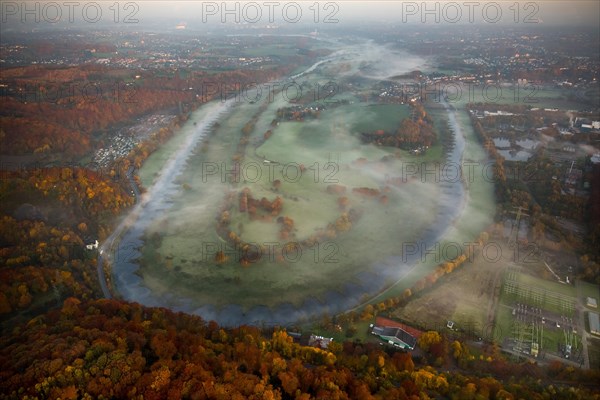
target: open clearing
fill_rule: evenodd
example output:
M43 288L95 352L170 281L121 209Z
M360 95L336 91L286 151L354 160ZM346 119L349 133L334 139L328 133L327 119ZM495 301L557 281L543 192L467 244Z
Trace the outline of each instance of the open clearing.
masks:
M166 303L212 318L220 317L247 321L301 318L321 312L341 312L405 276L413 266L401 263L402 243L416 241L428 229L432 232L445 230L446 222L438 222L442 188L438 183L402 177L404 164L415 158L397 149L363 143L360 133L381 130L395 132L402 120L410 115L410 106L402 104L370 104L362 100L370 88L361 84L335 104L291 103L282 96L260 101L236 103L224 118L213 124L202 143L195 147L173 180L173 186L161 215L148 215L141 240L149 244L141 248L135 279L142 278L144 285L138 293L150 293L157 298L167 299ZM149 158L140 174L145 185L151 184L171 160L170 154L182 144L185 137L177 135L172 143ZM181 129L192 134L203 125L203 111L199 108ZM324 78L318 70L302 75L302 84L308 89L318 87ZM455 204L463 192L446 190L448 197L453 196ZM440 159L444 156L439 145L434 154Z
M395 312L394 316L423 328L428 329L447 330L446 325L448 320L454 321L456 329L460 329L475 337L486 337L491 334L489 327L489 311L494 298L494 288L499 284L501 273L507 262L493 262L478 254L471 261L467 260L461 267L439 280L435 287L418 296L412 300L404 307Z

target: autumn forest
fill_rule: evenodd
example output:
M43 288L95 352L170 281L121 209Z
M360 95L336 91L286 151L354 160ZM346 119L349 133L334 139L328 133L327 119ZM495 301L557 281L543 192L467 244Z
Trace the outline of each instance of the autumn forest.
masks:
M553 82L547 82L560 109L466 101L450 105L406 90L408 86L437 84L453 77L460 82L489 82L519 75L511 69L536 50L535 37L518 34L500 55L490 50L497 41L422 31L398 33L392 25L352 26L340 36L324 28L241 25L196 30L178 16L175 23L110 30L94 25L44 29L22 25L1 28L0 51L0 399L64 399L461 400L600 400L600 340L585 318L595 306L572 306L569 329L558 330L567 293L591 300L600 280L600 164L591 161L600 130L596 128L597 110L577 103ZM532 338L528 352L511 346L513 330L500 338L497 326L517 327L519 304L508 304L505 281L519 261L482 264L485 246L495 242L515 253L534 244L537 265L520 268L526 279L553 280L564 302L553 306L556 322L537 316L559 345L538 358ZM438 167L449 160L491 166L488 179L466 181L463 175L451 183L405 176L404 166ZM471 245L434 261L405 261L405 242L431 239L445 244L452 239ZM224 323L216 317L230 307L245 318L248 310L273 311L302 316L293 322ZM113 274L121 238L139 222L136 253L125 261L141 268L127 275ZM335 263L291 262L284 255L298 249L310 255L322 243L335 244ZM189 306L175 283L182 278L186 292L225 288L219 303ZM247 178L244 162L263 172L297 165L298 181L284 174L272 180ZM563 346L568 334L591 345L586 367ZM471 313L485 317L491 332L465 332L457 319ZM145 277L177 305L126 297L153 291L142 284ZM247 100L239 88L274 85L273 99ZM151 194L168 168L176 169L158 197L168 207L152 209ZM375 334L378 317L410 327L391 336ZM543 144L522 161L507 160L525 140ZM482 292L465 310L457 310L462 288L472 285ZM597 66L582 57L575 69L596 82ZM525 77L544 79L550 73L534 59ZM220 176L201 177L205 161L226 171ZM412 322L402 315L414 303L425 304ZM200 251L203 235L214 240L210 257ZM431 299L443 284L449 296L438 303ZM216 104L221 113L212 119L200 113ZM124 294L125 276L142 283ZM456 290L456 272L468 276L468 283ZM251 278L266 283L264 300ZM568 67L556 62L551 79ZM414 341L414 348L401 341L402 332ZM300 91L296 98L285 97L292 86ZM277 253L268 238L284 242ZM444 315L434 323L426 319L437 313ZM528 229L518 230L522 213ZM568 116L576 105L586 109Z

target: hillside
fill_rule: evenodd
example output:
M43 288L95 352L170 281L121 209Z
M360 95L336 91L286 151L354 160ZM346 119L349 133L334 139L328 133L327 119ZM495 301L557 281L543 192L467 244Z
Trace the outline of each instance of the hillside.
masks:
M505 382L490 377L485 368L476 367L479 376L463 375L457 372L441 372L429 366L416 365L410 354L391 350L387 354L381 346L347 342L343 344L332 342L327 350L297 345L285 331L273 330L268 334L252 327L224 328L195 316L111 300L83 302L69 297L61 308L35 318L0 339L0 399L108 399L112 398L167 399L414 399L441 398L464 399L600 399L600 391L582 388L574 381L593 382L593 372L575 372L571 369L551 371L557 381L570 377L569 387L556 384L548 386L538 377L545 372L533 365L505 365L514 377Z

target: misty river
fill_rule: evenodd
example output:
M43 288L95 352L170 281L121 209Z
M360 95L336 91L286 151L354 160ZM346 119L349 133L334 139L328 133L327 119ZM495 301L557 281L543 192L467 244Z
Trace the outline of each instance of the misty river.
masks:
M207 142L215 122L236 124L244 122L257 106L245 104L239 105L233 100L210 102L192 113L189 119L151 162L147 162L139 173L147 191L115 231L100 247L111 266L114 291L122 298L149 306L161 306L202 316L205 320L214 320L223 325L256 324L288 324L316 317L324 313L335 314L351 309L406 279L411 273L424 274L433 266L431 259L424 263L423 255L440 243L449 240L473 239L472 235L489 224L493 203L490 183L479 178L466 184L464 179L450 179L429 183L417 183L400 191L396 198L408 201L385 211L373 211L371 217L380 225L387 223L392 234L406 215L416 214L413 228L394 245L392 239L369 259L365 251L372 243L359 239L339 239L341 264L327 272L323 264L312 274L292 270L285 272L279 267L259 273L254 266L227 275L219 271L199 272L207 266L200 263L186 267L196 252L193 248L199 240L218 242L212 227L218 204L222 202L224 185L216 186L197 180L198 160L220 159L233 144L218 135L210 139L211 150L206 154L198 150ZM438 106L448 123L452 140L439 163L454 166L461 166L467 153L469 161L486 162L486 155L476 141L465 111L456 110L443 100ZM183 267L178 280L189 281L187 287L179 287L173 271L158 272L158 266L140 268L140 260L147 259L149 231L164 233L161 250L168 249ZM355 52L344 49L314 64L302 73L294 75L294 79L313 74L337 61L347 62ZM303 210L303 202L313 206L297 215L319 214L302 185L293 186L298 209ZM246 224L245 230L258 236L271 231L268 224ZM366 235L371 231L364 216L365 222L358 223L356 235ZM408 64L400 66L400 60L394 66L409 71L419 63L415 58L410 58ZM337 281L336 287L318 286L319 274L325 279ZM182 182L189 182L196 191L183 195ZM282 133L275 133L287 140L296 131L279 128ZM410 239L411 251L398 252L395 247L403 246ZM485 194L472 199L469 193L474 189ZM259 292L252 292L264 282L264 300ZM378 77L385 72L372 69L367 72ZM190 285L197 270L198 275L197 286ZM413 212L405 208L422 206L423 210ZM468 228L459 228L461 221L468 219ZM230 282L222 290L218 279ZM362 173L368 180L374 172L370 170ZM343 129L338 122L331 122L335 129ZM341 271L348 271L344 279L339 278ZM245 274L253 277L244 284ZM312 230L312 225L306 225L304 231ZM303 226L297 217L300 232ZM303 150L295 146L298 155ZM347 182L358 179L353 175ZM385 237L394 236L383 231ZM379 57L388 57L384 51ZM363 241L365 249L359 248Z

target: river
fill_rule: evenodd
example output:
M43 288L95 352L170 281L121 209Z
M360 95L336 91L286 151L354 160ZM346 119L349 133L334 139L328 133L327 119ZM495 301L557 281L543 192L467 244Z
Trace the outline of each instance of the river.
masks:
M255 306L248 310L233 300L231 304L220 309L208 303L200 306L181 296L177 291L158 294L149 289L138 274L140 250L144 244L141 238L149 224L171 206L171 198L181 189L181 185L175 182L198 145L206 136L214 123L227 116L235 106L232 99L227 102L214 102L205 105L195 112L183 129L187 130L180 145L171 155L147 192L107 240L102 243L98 269L100 280L104 283L101 265L104 256L112 267L113 286L119 297L149 306L166 306L174 310L197 314L208 320L215 320L223 325L253 324L257 325L274 324L291 324L300 320L319 316L324 313L335 314L354 308L363 301L362 296L365 292L376 296L390 286L389 282L401 283L403 279L422 264L422 255L441 241L455 225L464 213L468 199L466 186L463 179L450 179L440 182L439 200L434 223L430 225L416 241L421 250L400 256L394 256L375 262L371 269L379 273L366 272L357 276L358 281L348 282L341 291L331 291L325 295L325 302L308 297L300 307L285 302L275 307ZM446 153L442 164L458 166L462 164L466 143L463 126L457 119L457 110L442 101L452 132L453 144ZM292 77L296 78L316 69L320 65L335 57L331 56L314 64L305 71ZM103 285L103 291L106 297L110 295ZM347 53L339 52L340 57ZM192 126L192 120L197 122Z

